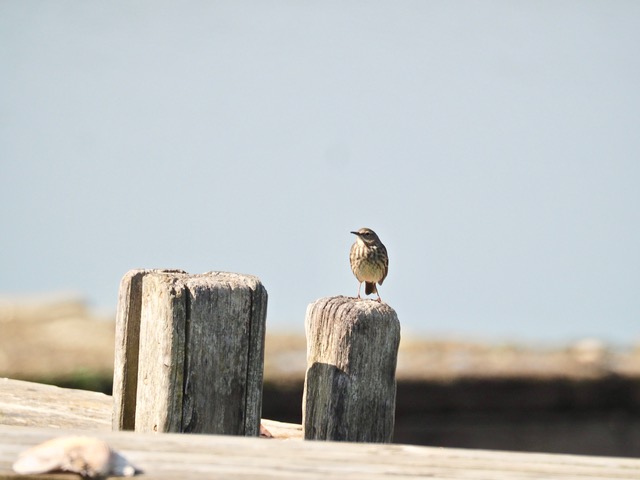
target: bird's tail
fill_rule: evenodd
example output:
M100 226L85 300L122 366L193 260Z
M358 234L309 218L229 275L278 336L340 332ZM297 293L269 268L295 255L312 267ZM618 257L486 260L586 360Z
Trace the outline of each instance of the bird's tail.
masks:
M374 282L365 282L365 291L366 295L369 295L373 293L379 293L377 292L376 283Z

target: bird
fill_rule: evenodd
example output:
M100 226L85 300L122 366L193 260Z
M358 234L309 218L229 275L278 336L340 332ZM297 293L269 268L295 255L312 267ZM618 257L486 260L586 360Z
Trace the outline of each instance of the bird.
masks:
M356 236L356 240L350 250L350 262L351 268L359 283L357 299L361 298L360 294L362 282L365 282L365 294L368 295L375 292L378 296L377 301L382 302L376 284L382 285L382 284L388 273L388 255L386 249L375 232L368 228L360 228L359 230L350 232Z

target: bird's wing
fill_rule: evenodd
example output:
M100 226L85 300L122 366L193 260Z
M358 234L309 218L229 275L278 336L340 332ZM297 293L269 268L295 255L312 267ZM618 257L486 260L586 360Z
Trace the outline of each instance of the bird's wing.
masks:
M384 245L380 245L381 248L384 254L384 274L380 281L378 282L381 286L388 273L388 256L386 248Z

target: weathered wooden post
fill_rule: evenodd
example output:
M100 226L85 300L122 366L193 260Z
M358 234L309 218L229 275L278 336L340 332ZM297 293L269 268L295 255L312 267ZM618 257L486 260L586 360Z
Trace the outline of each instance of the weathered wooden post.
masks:
M144 432L188 432L258 436L262 404L262 389L267 292L257 277L223 272L190 275L180 270L132 270L123 277L120 287L116 326L116 347L113 394L114 402L113 428L117 430L134 430Z
M392 441L395 413L396 380L395 375L400 335L400 325L395 311L387 305L371 300L361 300L341 296L323 298L309 305L306 315L307 363L303 401L303 430L305 439L314 439L361 442L388 442Z

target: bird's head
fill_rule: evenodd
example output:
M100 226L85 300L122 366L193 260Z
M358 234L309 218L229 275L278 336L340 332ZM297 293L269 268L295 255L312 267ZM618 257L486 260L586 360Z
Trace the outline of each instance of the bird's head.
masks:
M376 244L379 240L377 234L372 230L368 228L362 228L356 231L352 231L351 233L357 236L358 240L362 241L366 245L371 245Z

